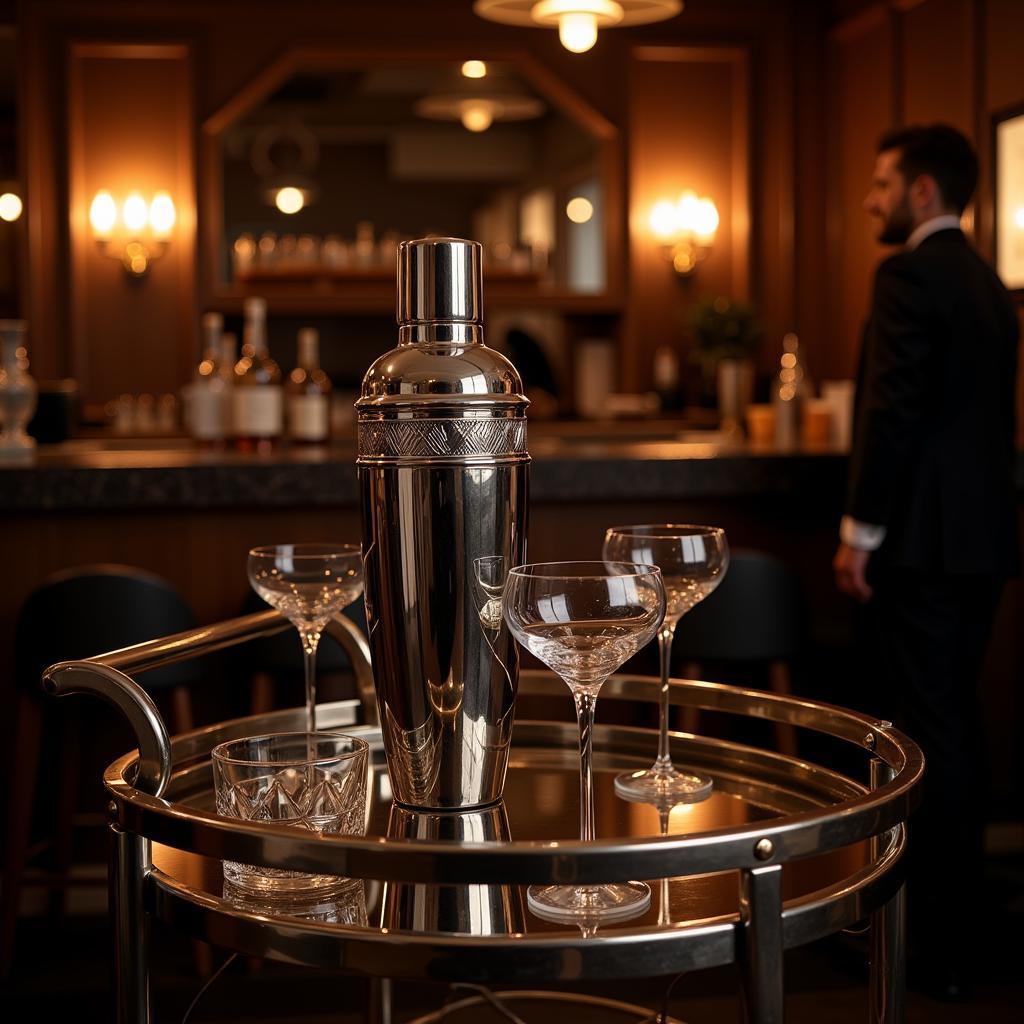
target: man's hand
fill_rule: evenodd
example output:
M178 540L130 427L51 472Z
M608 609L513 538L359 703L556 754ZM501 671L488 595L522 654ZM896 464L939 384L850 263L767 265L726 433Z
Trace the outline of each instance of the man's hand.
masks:
M871 552L854 548L844 543L840 543L833 561L836 584L840 591L860 602L865 603L873 597L873 591L866 579L866 569Z

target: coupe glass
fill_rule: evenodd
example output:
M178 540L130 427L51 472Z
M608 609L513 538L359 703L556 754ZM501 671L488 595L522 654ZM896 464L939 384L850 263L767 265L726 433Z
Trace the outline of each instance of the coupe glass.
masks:
M605 679L655 635L665 613L665 594L660 571L656 566L608 562L567 562L526 565L510 570L503 589L502 606L505 621L518 642L558 674L569 687L574 698L580 734L580 836L585 841L596 838L592 768L592 735L597 694ZM539 917L559 921L590 921L629 917L643 911L650 903L650 888L641 882L599 885L533 885L528 891L528 906Z
M361 551L358 545L310 544L286 544L253 548L248 555L248 577L253 588L266 602L286 616L298 630L304 654L307 719L307 732L316 732L316 652L324 628L331 617L357 599L363 588Z
M615 788L620 797L631 801L669 805L699 801L710 795L713 784L711 779L674 768L670 755L668 734L670 657L673 639L680 618L713 592L724 576L728 566L729 556L725 532L721 528L697 525L658 524L612 527L606 531L602 556L610 562L633 561L654 564L661 569L666 597L666 613L658 635L661 677L658 757L650 769L617 775Z

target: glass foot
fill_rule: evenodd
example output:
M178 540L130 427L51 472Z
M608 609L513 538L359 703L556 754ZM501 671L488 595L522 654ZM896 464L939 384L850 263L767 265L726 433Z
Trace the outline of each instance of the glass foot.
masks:
M527 898L528 907L535 915L545 920L557 922L570 922L579 924L627 919L643 913L650 905L651 895L649 886L642 882L628 882L614 884L591 886L551 885L532 886L528 889Z
M660 805L694 803L707 799L713 791L713 782L711 778L680 771L670 766L666 768L653 768L616 775L614 786L616 794L627 801Z

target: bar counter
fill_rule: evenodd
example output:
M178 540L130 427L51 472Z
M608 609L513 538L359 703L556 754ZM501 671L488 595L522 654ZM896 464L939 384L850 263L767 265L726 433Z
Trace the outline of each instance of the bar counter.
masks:
M206 509L240 507L282 508L355 506L357 498L354 444L340 443L324 449L283 448L263 455L197 449L184 440L127 442L83 440L42 447L30 461L0 463L0 506L5 512L137 509ZM839 451L816 449L783 452L728 442L715 433L691 432L672 436L563 438L549 435L531 439L531 497L538 502L647 499L685 499L815 491L833 492L842 486L846 459Z

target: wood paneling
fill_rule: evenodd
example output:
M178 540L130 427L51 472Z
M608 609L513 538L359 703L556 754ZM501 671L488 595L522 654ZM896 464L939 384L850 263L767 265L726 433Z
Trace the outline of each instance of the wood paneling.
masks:
M123 393L174 391L186 380L195 352L195 206L193 136L193 106L189 52L185 45L73 44L69 68L69 142L72 370L85 400L102 402ZM94 244L87 214L93 195L101 188L109 189L118 201L135 188L148 200L157 190L166 189L175 201L177 219L165 254L153 263L144 279L132 279Z
M634 52L629 74L629 249L630 269L627 330L628 357L624 385L627 390L650 387L653 350L665 344L681 347L686 312L698 294L724 295L739 299L750 299L750 139L748 57L744 49L717 47L642 47ZM686 188L710 197L719 209L720 223L712 252L690 279L677 279L648 223L651 208L661 199L675 200Z
M861 207L871 178L878 136L894 123L893 32L891 20L884 12L876 17L872 8L830 35L828 46L830 125L828 173L828 219L827 223L828 273L824 282L829 298L831 335L821 347L816 360L823 378L854 376L863 320L868 306L873 269L883 251L874 239L874 226Z

